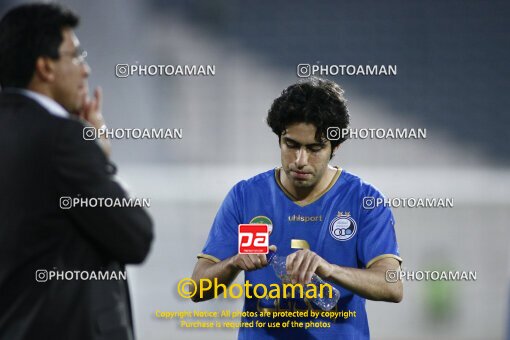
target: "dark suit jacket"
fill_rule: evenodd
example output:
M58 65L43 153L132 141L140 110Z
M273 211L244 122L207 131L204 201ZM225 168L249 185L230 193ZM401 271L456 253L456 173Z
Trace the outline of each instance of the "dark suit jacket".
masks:
M126 198L126 193L112 177L115 168L109 162L96 142L83 140L83 123L75 117L63 118L52 115L36 102L21 94L2 92L0 96L0 340L32 339L133 339L133 329L128 288L125 280L50 280L46 282L36 282L36 270L59 271L124 271L124 264L142 262L148 253L153 236L151 219L142 208L73 208L66 210L59 208L60 196Z

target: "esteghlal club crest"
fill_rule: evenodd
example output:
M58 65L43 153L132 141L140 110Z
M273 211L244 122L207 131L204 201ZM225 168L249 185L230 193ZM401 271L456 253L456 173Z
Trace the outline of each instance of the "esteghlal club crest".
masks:
M337 216L331 222L329 226L330 235L335 239L339 241L345 241L349 240L355 236L357 229L357 225L354 219L351 217L349 212L344 212L346 213L339 212Z
M272 221L267 217L265 216L255 216L257 217L252 218L249 224L264 224L268 225L268 231L270 235L272 233L273 225Z

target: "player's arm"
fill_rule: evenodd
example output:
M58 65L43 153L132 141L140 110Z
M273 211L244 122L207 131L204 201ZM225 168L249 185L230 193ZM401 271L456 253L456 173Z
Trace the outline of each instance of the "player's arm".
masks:
M403 286L401 281L393 282L387 282L386 277L387 270L400 272L400 264L398 260L394 258L384 258L373 263L369 268L363 269L344 267L329 263L321 257L312 251L306 249L295 252L287 257L287 270L291 277L293 283L300 283L304 284L309 283L313 274L315 273L325 280L333 282L365 298L370 300L394 302L400 302L403 297Z
M215 262L209 259L203 258L199 258L193 271L192 278L197 284L198 287L200 279L208 279L212 281L217 278L219 284L223 284L228 287L241 271L250 271L259 269L267 266L267 262L266 255L262 254L238 254L219 262ZM215 297L213 290L207 290L201 299L199 292L198 292L192 297L192 301L197 302L209 300ZM224 291L220 288L217 292L220 294ZM275 246L271 246L269 249L276 250Z

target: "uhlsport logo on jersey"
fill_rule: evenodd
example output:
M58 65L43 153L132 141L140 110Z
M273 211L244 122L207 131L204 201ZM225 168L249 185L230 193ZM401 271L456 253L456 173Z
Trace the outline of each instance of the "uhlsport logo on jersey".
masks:
M268 254L269 250L269 229L267 224L239 224L238 250L239 254Z
M344 212L346 213L339 212L337 216L332 220L329 226L330 235L335 239L339 241L346 241L351 239L356 234L357 228L357 224L355 220L350 216L350 212Z
M268 230L269 234L271 234L273 229L273 224L270 218L269 218L265 216L256 216L250 220L249 224L265 224L268 226Z

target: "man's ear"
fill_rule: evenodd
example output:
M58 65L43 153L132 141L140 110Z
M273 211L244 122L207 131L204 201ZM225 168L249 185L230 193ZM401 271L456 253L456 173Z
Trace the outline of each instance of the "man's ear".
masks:
M35 65L34 77L36 77L42 82L53 82L55 79L55 62L50 58L41 56L37 58Z

